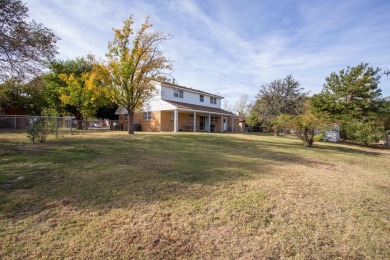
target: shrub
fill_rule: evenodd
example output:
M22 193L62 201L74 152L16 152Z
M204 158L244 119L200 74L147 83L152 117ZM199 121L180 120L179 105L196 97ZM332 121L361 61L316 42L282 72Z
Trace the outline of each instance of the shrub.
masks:
M28 129L28 133L27 137L34 143L37 142L42 143L46 141L46 139L50 132L50 126L47 121L46 118L40 117L42 118L33 118L32 123L32 127L29 131Z
M302 141L305 147L312 147L313 143L318 140L317 136L329 128L329 116L325 113L315 112L311 109L310 102L308 101L304 105L305 111L303 114L297 115L281 115L275 120L274 125L280 128L286 128L294 132Z
M316 134L313 139L314 139L315 142L322 141L324 138L324 133L321 132L321 133Z
M348 125L347 129L347 133L350 139L356 142L361 145L366 146L367 146L379 141L380 139L384 137L384 127L377 122L375 121L351 121Z

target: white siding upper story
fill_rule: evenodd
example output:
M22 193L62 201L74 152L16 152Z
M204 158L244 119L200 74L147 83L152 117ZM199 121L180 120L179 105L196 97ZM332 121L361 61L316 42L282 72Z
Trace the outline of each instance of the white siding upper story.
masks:
M180 85L176 88L173 86L156 83L156 87L159 91L159 95L155 98L158 98L162 100L173 101L203 106L217 108L221 108L221 101L222 97L205 93L199 92L195 90L184 88L180 88ZM184 97L175 97L174 93L175 89L182 91ZM211 103L209 99L214 99L216 102L216 104ZM203 97L203 102L201 102L201 94Z
M205 93L199 92L195 90L184 88L177 87L169 85L166 85L163 83L156 82L155 85L157 92L156 96L152 99L145 105L143 110L147 111L173 110L177 108L173 105L164 101L174 101L184 103L216 108L221 108L221 101L222 97ZM174 89L183 90L183 97L174 97ZM210 98L215 98L216 104L210 103ZM200 96L203 95L203 102L199 101L201 100Z

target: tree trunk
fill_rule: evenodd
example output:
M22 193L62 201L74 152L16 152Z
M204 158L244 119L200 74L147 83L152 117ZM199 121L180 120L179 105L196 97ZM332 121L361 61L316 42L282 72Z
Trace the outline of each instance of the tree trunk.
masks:
M74 115L76 120L77 120L77 128L78 130L82 130L83 128L83 120L82 122L83 117L82 114L77 111L77 109L73 109L75 110L72 114Z
M80 119L76 118L77 122L77 129L82 130L83 128L83 121Z
M341 133L340 133L342 137L341 137L344 143L345 141L346 143L347 138L347 134L346 131L341 131Z
M133 111L129 111L128 114L128 134L134 134L133 124L134 118L134 113Z
M313 141L309 136L308 131L310 130L305 127L303 135L303 139L304 147L312 147Z
M84 118L83 120L84 130L88 130L89 126L89 122L88 122L87 118Z

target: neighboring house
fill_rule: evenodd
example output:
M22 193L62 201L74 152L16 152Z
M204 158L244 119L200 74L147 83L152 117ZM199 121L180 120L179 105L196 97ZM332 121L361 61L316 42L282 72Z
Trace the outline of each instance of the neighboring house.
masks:
M203 91L168 83L155 82L155 86L158 91L155 97L144 106L144 111L136 112L134 118L134 124L139 124L142 131L171 131L175 132L182 131L191 131L195 132L199 131L210 132L240 132L238 117L232 113L221 109L221 101L223 97ZM127 110L123 108L118 108L115 114L119 114L119 120L121 121L123 129L127 129Z

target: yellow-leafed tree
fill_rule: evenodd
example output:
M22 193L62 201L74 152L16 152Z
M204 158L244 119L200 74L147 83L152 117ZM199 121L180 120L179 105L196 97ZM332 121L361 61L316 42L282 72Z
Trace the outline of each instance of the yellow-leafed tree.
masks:
M101 73L103 67L92 59L94 58L89 56L88 61L81 59L75 62L87 62L90 66L88 70L86 70L79 74L73 73L62 73L58 75L59 79L64 83L64 87L59 88L60 100L65 105L70 105L76 108L82 116L80 117L84 119L94 116L98 108L109 103L110 97L108 89L103 83L103 77ZM77 127L81 128L81 121Z
M139 29L135 32L132 27L134 22L132 16L125 20L122 29L113 29L115 35L113 41L108 43L108 52L107 54L108 62L106 66L106 79L105 83L110 90L114 102L128 111L128 134L134 134L133 127L134 115L135 111L142 109L145 103L149 101L157 91L152 81L164 81L167 74L171 69L171 65L160 48L162 43L171 37L160 32L152 32L148 17Z
M327 113L314 112L312 108L309 99L303 104L304 113L297 115L291 115L283 114L278 117L274 121L274 125L280 129L285 128L291 130L300 138L303 143L304 147L312 147L315 140L315 136L331 128L332 124L330 123L329 116Z

